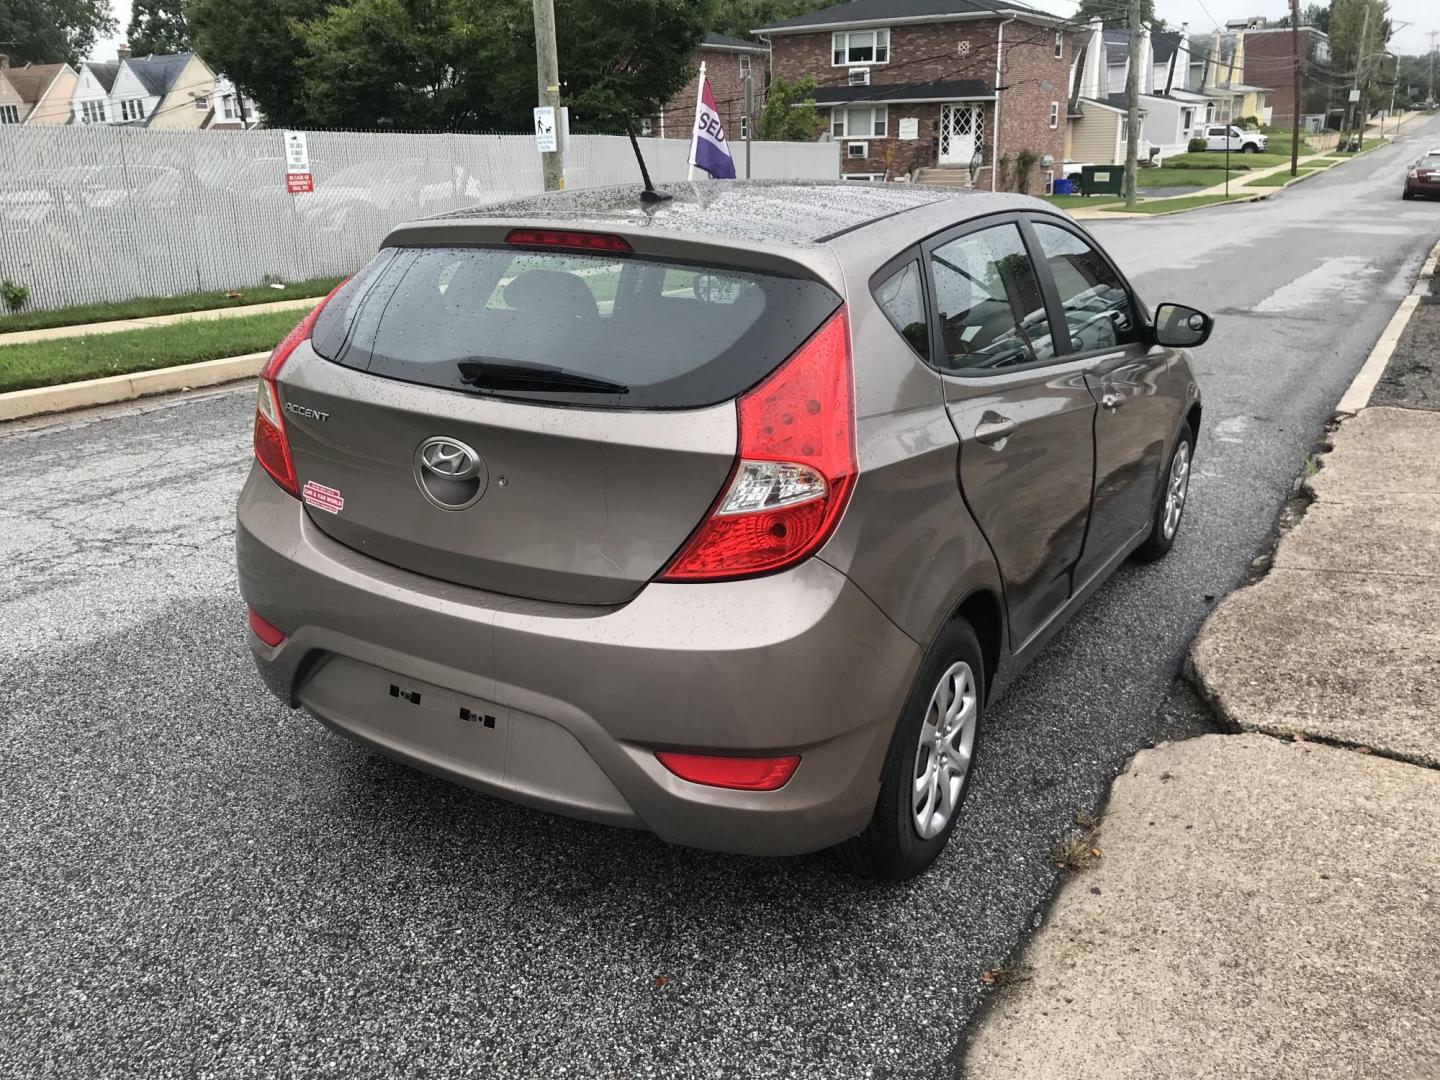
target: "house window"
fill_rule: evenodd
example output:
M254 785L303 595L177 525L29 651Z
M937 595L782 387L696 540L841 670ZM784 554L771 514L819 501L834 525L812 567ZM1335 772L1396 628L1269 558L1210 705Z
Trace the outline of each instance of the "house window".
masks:
M85 101L80 104L81 112L80 121L85 124L94 123L104 123L106 119L105 105L104 101Z
M854 182L875 182L884 180L884 174L876 173L846 173L842 175L842 180Z
M868 143L864 142L850 142L846 144L846 157L853 159L864 159L869 156Z
M201 95L196 95L194 99L194 106L196 110L204 112L208 110L208 97Z
M236 100L234 95L225 95L222 100L222 106L224 119L229 120L233 120L237 119ZM649 124L647 120L641 125L643 127Z
M885 137L887 133L888 110L886 106L875 107L838 108L832 111L832 136L836 138L852 138Z
M19 124L18 106L10 104L8 105L0 105L0 124Z
M1054 49L1054 56L1057 58L1063 58L1064 36L1062 31L1055 32Z
M132 121L144 119L144 100L135 99L121 101L121 109L122 121Z
M1054 195L1054 170L1046 170L1043 175L1044 179L1044 190L1046 195Z
M832 66L845 66L857 64L886 64L889 60L890 29L862 31L839 31L832 34Z
M1050 129L1057 129L1059 118L1059 102L1052 101L1050 104L1049 125Z
M750 74L751 69L751 57L743 53L740 57L740 68L742 76Z

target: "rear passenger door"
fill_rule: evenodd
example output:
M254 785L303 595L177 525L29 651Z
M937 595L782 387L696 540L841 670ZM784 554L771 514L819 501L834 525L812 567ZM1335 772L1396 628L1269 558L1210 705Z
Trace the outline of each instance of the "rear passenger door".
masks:
M1088 534L1075 576L1078 588L1120 554L1150 522L1168 441L1178 425L1177 402L1163 392L1163 377L1170 358L1166 349L1149 346L1145 312L1116 268L1085 234L1065 220L1035 215L1028 219L1039 275L1057 325L1062 324L1061 349L1068 349L1099 407L1094 424L1095 490Z
M968 506L991 546L1002 575L1013 649L1020 649L1072 595L1072 570L1081 554L1089 513L1093 472L1093 428L1096 405L1085 380L1086 362L1058 357L1045 301L1022 232L1020 215L1002 215L937 235L922 247L932 302L932 364L944 377L947 410L960 440L959 481Z

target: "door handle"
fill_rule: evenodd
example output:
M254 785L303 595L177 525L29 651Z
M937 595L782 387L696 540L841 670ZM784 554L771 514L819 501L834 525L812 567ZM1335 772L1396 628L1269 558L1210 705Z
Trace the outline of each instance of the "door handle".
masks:
M974 434L976 441L988 445L993 445L1006 439L1017 430L1017 424L1014 420L1001 416L997 416L996 420L984 421L977 425Z
M1124 403L1125 399L1123 395L1113 392L1107 392L1102 395L1101 402L1102 407L1110 411L1116 410Z

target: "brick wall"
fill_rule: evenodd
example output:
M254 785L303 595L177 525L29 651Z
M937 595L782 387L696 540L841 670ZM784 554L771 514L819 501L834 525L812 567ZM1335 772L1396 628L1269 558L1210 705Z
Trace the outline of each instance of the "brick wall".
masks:
M1282 127L1292 126L1295 114L1293 78L1294 67L1291 34L1286 32L1247 34L1244 82L1268 89L1267 102L1273 109L1272 124ZM1329 71L1329 65L1316 62L1314 55L1318 39L1307 29L1301 29L1300 48L1309 57L1303 70L1301 94L1301 113L1324 113L1330 103L1330 83L1324 80Z
M996 143L994 103L983 103L985 165L977 179L977 187L991 188L992 144L1001 156L1013 156L1026 147L1063 161L1065 112L1073 45L1072 35L1065 33L1062 57L1054 56L1054 29L1012 21L1006 25L999 108L1001 129ZM990 88L995 82L998 19L894 27L891 31L889 64L871 65L870 97L883 100L885 86L942 80L977 79ZM891 175L937 164L940 103L889 104L888 137L867 139L869 156L860 160L842 156L842 170L847 173L884 173L888 162ZM808 74L814 77L818 87L846 85L848 68L832 66L832 33L827 30L810 34L778 35L773 38L771 62L774 75L792 82ZM913 116L920 120L918 141L898 140L899 119ZM1060 114L1056 129L1049 128L1049 102L1059 102ZM1038 167L1031 173L1029 190L1036 194L1044 184Z
M739 144L743 137L741 120L744 114L744 92L741 56L748 56L751 64L754 101L754 115L757 121L763 106L766 83L765 55L710 48L698 49L694 61L694 72L684 87L671 97L665 107L663 137L691 139L697 99L699 67L702 60L706 65L706 73L728 140ZM660 118L651 120L652 134L662 135Z

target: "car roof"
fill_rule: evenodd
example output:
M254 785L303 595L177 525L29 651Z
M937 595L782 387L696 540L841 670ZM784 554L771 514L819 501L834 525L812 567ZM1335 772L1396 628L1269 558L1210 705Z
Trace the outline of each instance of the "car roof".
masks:
M733 246L757 244L769 247L811 247L823 245L836 238L922 208L944 209L949 219L959 221L1005 210L1045 206L1036 200L1018 196L916 184L782 181L704 181L664 184L662 190L674 197L661 203L644 203L637 185L564 191L450 212L428 221L535 221L584 230L683 234Z

